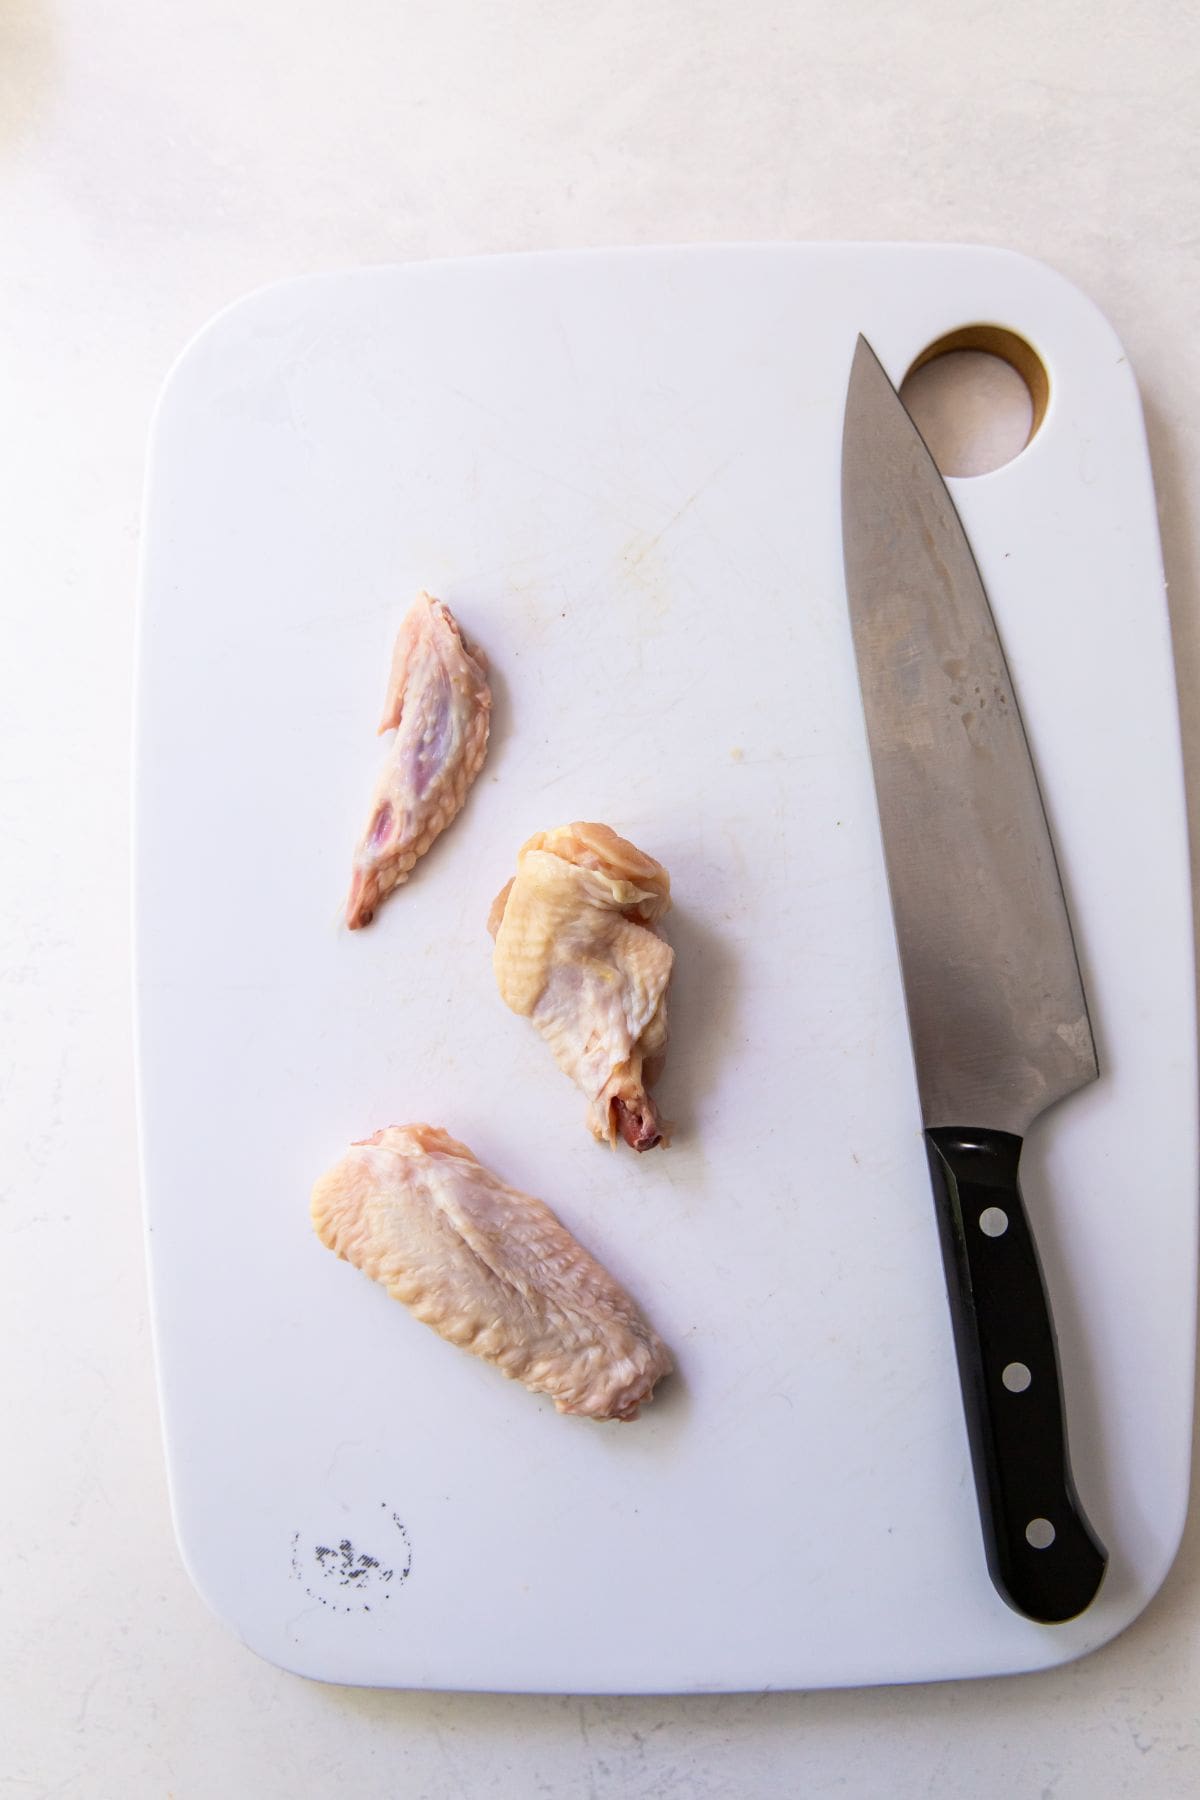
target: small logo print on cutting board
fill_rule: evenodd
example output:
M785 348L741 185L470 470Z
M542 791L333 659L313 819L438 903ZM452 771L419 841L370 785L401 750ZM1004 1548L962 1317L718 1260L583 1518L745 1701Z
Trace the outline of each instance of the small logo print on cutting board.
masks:
M305 1594L333 1611L370 1612L385 1603L407 1581L412 1565L411 1543L401 1518L382 1501L379 1528L372 1531L370 1544L343 1536L324 1542L305 1539L298 1530L291 1539L291 1566L293 1577L303 1583Z

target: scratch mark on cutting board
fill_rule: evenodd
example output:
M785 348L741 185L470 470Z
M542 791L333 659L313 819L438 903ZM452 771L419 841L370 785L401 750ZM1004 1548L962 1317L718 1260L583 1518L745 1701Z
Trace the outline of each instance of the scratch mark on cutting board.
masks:
M730 464L733 458L727 458L710 473L676 509L656 534L648 538L637 538L638 548L634 551L632 542L626 553L626 560L630 570L634 569L660 544L662 540L686 515L699 499L718 478Z

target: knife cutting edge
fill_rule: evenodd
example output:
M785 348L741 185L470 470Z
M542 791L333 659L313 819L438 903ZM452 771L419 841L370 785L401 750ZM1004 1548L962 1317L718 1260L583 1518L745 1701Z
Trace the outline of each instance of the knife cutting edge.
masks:
M1055 1335L1034 1241L1017 1182L1022 1139L1041 1112L1097 1078L1095 1047L1058 867L1013 685L978 570L946 483L875 354L859 336L845 410L842 476L843 542L847 589L893 913L988 1567L998 1591L1017 1611L1043 1623L1070 1620L1091 1604L1103 1577L1108 1557L1080 1507L1069 1462Z

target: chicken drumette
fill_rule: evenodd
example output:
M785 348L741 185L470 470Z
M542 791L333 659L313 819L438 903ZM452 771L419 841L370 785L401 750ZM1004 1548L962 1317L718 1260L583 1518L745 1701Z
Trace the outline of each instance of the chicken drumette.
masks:
M639 1152L669 1142L670 1126L660 1118L648 1090L662 1070L667 1042L667 992L674 952L659 935L658 922L670 906L669 876L662 866L603 824L576 823L535 835L520 849L516 875L494 901L488 923L495 941L494 966L501 995L513 1011L529 1017L546 1040L561 1068L578 1084L588 1100L588 1123L595 1137L615 1145L618 1135Z

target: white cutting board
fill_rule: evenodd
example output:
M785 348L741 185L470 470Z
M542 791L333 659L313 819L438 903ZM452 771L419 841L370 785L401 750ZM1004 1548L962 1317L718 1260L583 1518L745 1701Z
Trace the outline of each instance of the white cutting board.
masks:
M980 248L784 246L564 255L371 270L274 286L229 309L191 345L170 379L155 426L149 488L139 675L137 913L144 1172L161 1388L178 1536L197 1587L248 1645L286 1668L340 1682L420 1687L625 1691L817 1686L958 1676L1052 1666L1108 1639L1144 1608L1172 1561L1185 1517L1194 1341L1197 1155L1190 905L1171 650L1136 384L1109 326L1077 292L1039 264ZM1051 408L1030 449L996 475L951 483L998 617L1057 840L1098 1040L1103 1079L1041 1122L1026 1151L1025 1184L1058 1324L1077 1485L1112 1558L1103 1594L1078 1622L1041 1628L1005 1607L984 1567L845 605L838 500L842 411L855 334L865 332L895 380L943 332L984 319L1023 333L1050 371ZM351 1138L414 1119L444 1125L508 1180L542 1197L639 1298L678 1358L679 1372L635 1425L572 1420L439 1339L311 1235L308 1189ZM668 864L676 899L673 1043L660 1098L680 1128L669 1152L609 1154L586 1134L581 1098L494 990L485 916L526 835L576 817L607 821ZM496 701L491 756L461 818L368 931L348 935L336 917L383 746L373 737L397 621L421 585L446 599L492 659Z

